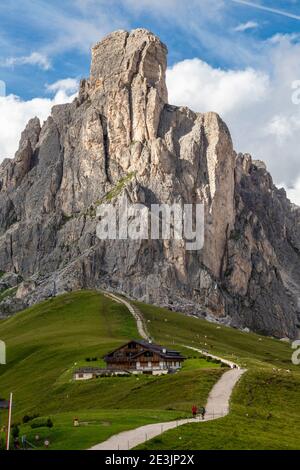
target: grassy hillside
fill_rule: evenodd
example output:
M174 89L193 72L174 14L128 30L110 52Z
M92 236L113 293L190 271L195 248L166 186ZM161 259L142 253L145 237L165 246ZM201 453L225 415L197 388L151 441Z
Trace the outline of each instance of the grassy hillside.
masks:
M214 422L186 426L167 433L147 444L147 448L156 449L180 448L195 449L293 448L300 447L299 403L300 395L300 368L292 365L290 345L273 339L242 332L176 313L138 303L151 334L157 342L181 350L188 358L179 374L162 377L134 377L104 378L82 383L73 382L72 375L75 368L84 365L101 365L104 354L132 338L138 338L135 321L125 307L96 292L81 291L50 300L27 310L5 321L0 321L0 338L7 342L8 350L8 364L0 367L0 396L7 397L10 391L14 392L15 405L13 412L13 422L21 422L24 415L38 413L43 421L50 417L55 425L51 430L45 427L34 429L30 427L41 418L20 427L22 433L35 444L35 434L39 434L42 442L45 437L50 439L52 449L83 449L100 442L118 432L148 423L180 418L189 415L192 404L204 404L209 392L224 370L217 364L205 360L198 354L186 349L184 345L194 346L236 361L250 369L235 390L232 400L232 412L228 417ZM78 428L73 428L73 417L78 417L82 425ZM0 414L0 429L7 417L7 413ZM97 363L85 362L88 357L98 357Z
M140 447L142 449L300 449L300 367L291 363L292 348L289 344L270 338L241 332L237 330L207 323L207 322L139 303L139 307L147 321L148 327L155 338L163 342L192 345L235 361L249 369L235 389L232 398L230 415L222 419L197 425L189 425L170 431Z
M148 328L156 340L164 344L189 345L233 361L246 368L265 368L282 367L300 372L300 368L293 365L291 361L292 350L290 344L267 337L251 333L245 333L235 329L210 323L204 320L179 314L168 310L136 302L144 317L147 323Z
M5 321L0 321L0 338L7 343L8 364L0 367L0 396L7 397L11 390L14 394L14 422L20 422L25 414L38 414L52 419L55 427L50 431L46 428L39 430L39 434L46 433L53 443L52 448L85 448L100 441L121 430L160 420L167 420L188 415L195 399L200 403L204 402L212 386L223 372L217 365L201 359L193 359L187 360L183 371L178 374L164 377L142 377L104 378L82 383L73 383L72 376L74 369L80 365L102 364L102 356L132 338L138 338L135 321L124 305L115 303L101 294L88 291L82 291L59 297L33 307ZM37 432L31 429L30 424L21 428L21 433L32 439ZM73 416L77 416L85 424L79 430L72 427ZM6 412L0 413L0 428L6 419ZM97 363L89 363L84 360L91 357L98 357Z
M265 370L259 370L249 371L236 388L232 397L231 412L228 416L222 419L197 425L187 425L173 431L170 431L140 447L140 449L160 449L227 450L298 450L300 446L300 412L299 408L300 394L300 374L290 374L283 372L272 372Z

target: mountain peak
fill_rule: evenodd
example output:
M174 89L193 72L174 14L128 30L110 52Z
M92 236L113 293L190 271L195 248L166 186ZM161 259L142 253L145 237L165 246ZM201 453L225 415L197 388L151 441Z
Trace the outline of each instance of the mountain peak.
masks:
M92 48L92 58L90 79L88 85L88 94L93 102L110 123L111 148L114 152L114 142L128 145L133 141L143 142L147 140L156 138L162 109L168 101L168 96L166 84L167 48L155 35L144 29L136 29L131 32L117 31L107 36Z
M121 30L113 32L95 45L92 49L91 80L100 79L106 80L124 73L129 79L132 75L139 72L147 80L150 86L154 86L160 80L165 78L165 74L167 63L167 47L161 42L159 38L149 31L141 28L129 32Z
M19 287L16 295L0 301L0 316L47 298L73 289L88 288L107 288L125 293L134 298L186 312L277 336L295 337L297 333L300 284L300 258L299 253L300 217L283 194L274 187L271 177L261 163L252 162L250 155L235 155L227 126L216 113L195 113L187 108L169 105L166 86L167 48L155 35L143 28L131 32L115 31L93 47L90 78L81 82L79 97L72 103L54 107L51 115L41 128L38 119L31 120L22 136L15 159L0 164L0 272L19 274L24 281ZM97 208L107 201L117 207L123 199L149 207L153 204L203 204L205 217L203 250L192 252L188 251L183 240L102 240L97 237Z

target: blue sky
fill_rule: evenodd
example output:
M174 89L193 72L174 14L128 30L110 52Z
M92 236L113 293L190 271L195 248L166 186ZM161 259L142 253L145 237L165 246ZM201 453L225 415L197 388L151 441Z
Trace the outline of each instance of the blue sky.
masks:
M300 0L74 0L7 0L0 3L0 79L6 83L7 96L0 98L0 161L5 157L12 157L17 148L20 133L29 118L37 114L43 122L50 112L52 105L73 99L78 79L89 76L90 56L90 47L110 32L119 29L149 28L167 44L169 51L169 67L167 75L170 103L178 105L186 105L199 112L217 111L229 126L236 151L250 152L254 158L264 160L272 174L277 185L285 187L291 199L300 205L300 162L299 157L300 105L292 101L293 87L300 86Z
M92 44L114 29L130 29L142 26L152 30L169 46L169 65L184 59L198 57L215 67L230 68L236 69L245 66L257 66L261 50L265 48L265 41L277 33L290 34L299 32L299 20L256 8L229 0L190 0L186 2L174 0L147 1L97 0L48 1L38 0L9 0L0 4L0 78L6 82L8 93L13 93L26 99L47 94L45 84L54 82L65 77L76 77L87 76L89 71L90 55L89 50ZM300 16L300 6L298 1L290 0L265 0L261 2L256 0L255 3ZM27 58L34 53L38 53L49 61L49 67L38 63L34 64L18 63L17 59ZM244 31L235 31L240 24L249 25Z

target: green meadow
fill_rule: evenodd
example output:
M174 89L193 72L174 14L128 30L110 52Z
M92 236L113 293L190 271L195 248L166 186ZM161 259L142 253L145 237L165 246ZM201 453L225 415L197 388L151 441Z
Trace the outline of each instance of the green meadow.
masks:
M300 449L300 366L294 366L291 361L292 351L290 344L251 333L244 333L234 329L213 324L200 320L139 303L140 308L154 337L163 342L183 344L190 345L237 362L248 370L234 390L231 401L231 412L227 417L217 420L196 425L187 425L168 432L139 447L141 449L192 449L196 450L229 449L259 450L268 449Z
M49 300L0 322L0 336L7 344L8 364L0 367L0 397L7 398L10 392L14 392L13 423L20 426L20 435L25 435L34 448L44 449L44 439L50 439L50 449L86 449L119 432L155 422L168 421L190 416L193 403L205 404L210 390L226 369L184 346L192 346L237 362L248 369L233 393L230 416L211 422L184 426L164 434L141 447L149 449L225 449L300 448L299 408L300 392L300 368L291 364L291 345L274 339L240 331L148 305L137 303L144 316L147 327L156 342L181 351L187 358L181 372L161 377L141 376L101 378L85 382L73 382L74 369L84 366L103 366L103 355L129 340L139 337L134 319L124 306L95 291L80 291ZM49 418L53 421L53 428L35 427ZM23 416L36 414L40 417L22 425ZM0 413L0 430L7 420L7 410ZM80 426L74 428L73 419L78 418ZM88 362L88 358L94 358L96 362Z
M134 319L124 305L115 303L98 292L82 291L55 298L26 310L7 320L0 322L0 336L7 344L8 365L0 367L0 397L7 398L10 392L14 392L13 422L20 425L20 432L34 445L37 432L41 437L49 436L52 449L84 449L105 439L117 432L157 421L164 421L189 416L191 407L195 399L204 403L211 388L223 372L219 365L207 361L199 356L188 358L182 371L178 374L161 377L141 376L102 378L80 383L73 381L73 372L77 367L103 365L102 357L108 352L118 347L130 339L139 337ZM31 429L34 421L22 426L22 417L36 414L46 419L50 417L54 424L52 429L45 428ZM2 411L0 415L0 430L7 420L7 411ZM73 428L73 418L77 416L81 424L79 428ZM86 358L97 358L97 362L87 362Z

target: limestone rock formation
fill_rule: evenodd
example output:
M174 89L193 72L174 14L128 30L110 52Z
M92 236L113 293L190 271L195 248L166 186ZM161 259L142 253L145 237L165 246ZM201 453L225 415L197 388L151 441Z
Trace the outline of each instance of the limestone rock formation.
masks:
M297 333L300 278L299 208L291 204L283 191L276 188L263 163L252 161L249 155L237 155L233 149L230 133L221 118L215 113L201 114L169 104L165 78L167 63L167 49L156 36L145 30L139 29L131 32L117 31L93 47L90 78L81 81L78 97L73 103L54 107L51 115L42 126L36 118L30 121L21 137L19 148L13 161L7 159L0 165L0 271L15 274L19 280L17 288L5 287L0 309L2 316L39 301L71 290L85 288L105 288L121 292L140 300L279 337L295 337ZM198 251L187 251L182 240L99 240L96 235L97 208L108 201L116 205L125 198L130 203L155 204L205 204L204 248Z

